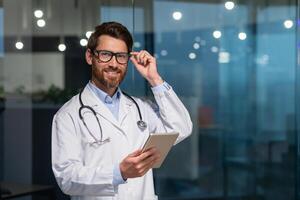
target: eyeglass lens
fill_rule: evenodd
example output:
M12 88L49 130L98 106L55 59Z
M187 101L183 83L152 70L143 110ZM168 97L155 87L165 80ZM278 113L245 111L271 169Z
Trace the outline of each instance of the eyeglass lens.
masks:
M125 64L127 63L129 58L129 54L127 53L114 53L110 51L100 50L96 51L95 50L95 54L98 55L99 60L103 62L109 62L112 58L114 55L116 59L119 64Z

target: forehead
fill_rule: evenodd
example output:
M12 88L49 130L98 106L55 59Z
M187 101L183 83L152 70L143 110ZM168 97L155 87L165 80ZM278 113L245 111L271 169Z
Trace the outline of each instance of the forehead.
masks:
M126 44L123 40L117 39L113 37L106 35L100 35L102 36L98 37L97 44L97 50L106 50L114 52L127 52L128 50Z

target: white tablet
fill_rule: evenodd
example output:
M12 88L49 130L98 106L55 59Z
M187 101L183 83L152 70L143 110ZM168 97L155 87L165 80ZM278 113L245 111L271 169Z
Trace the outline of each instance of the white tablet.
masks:
M163 162L171 148L175 142L179 134L180 133L171 132L173 133L151 133L149 136L142 149L142 151L144 151L152 147L156 147L160 153L161 155L161 156L160 160L156 162L153 168L159 168Z

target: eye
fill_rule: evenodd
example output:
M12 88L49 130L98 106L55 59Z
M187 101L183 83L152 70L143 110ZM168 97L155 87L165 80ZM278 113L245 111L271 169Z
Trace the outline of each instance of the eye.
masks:
M117 54L117 57L123 59L127 59L128 58L128 54L124 53L121 53Z
M109 57L113 54L111 52L103 51L101 51L100 54L102 56Z

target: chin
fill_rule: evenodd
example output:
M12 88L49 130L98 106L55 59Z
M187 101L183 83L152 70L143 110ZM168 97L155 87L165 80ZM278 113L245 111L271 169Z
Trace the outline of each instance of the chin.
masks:
M107 87L110 88L115 88L119 86L120 82L119 80L114 81L110 80L106 80L105 82Z

